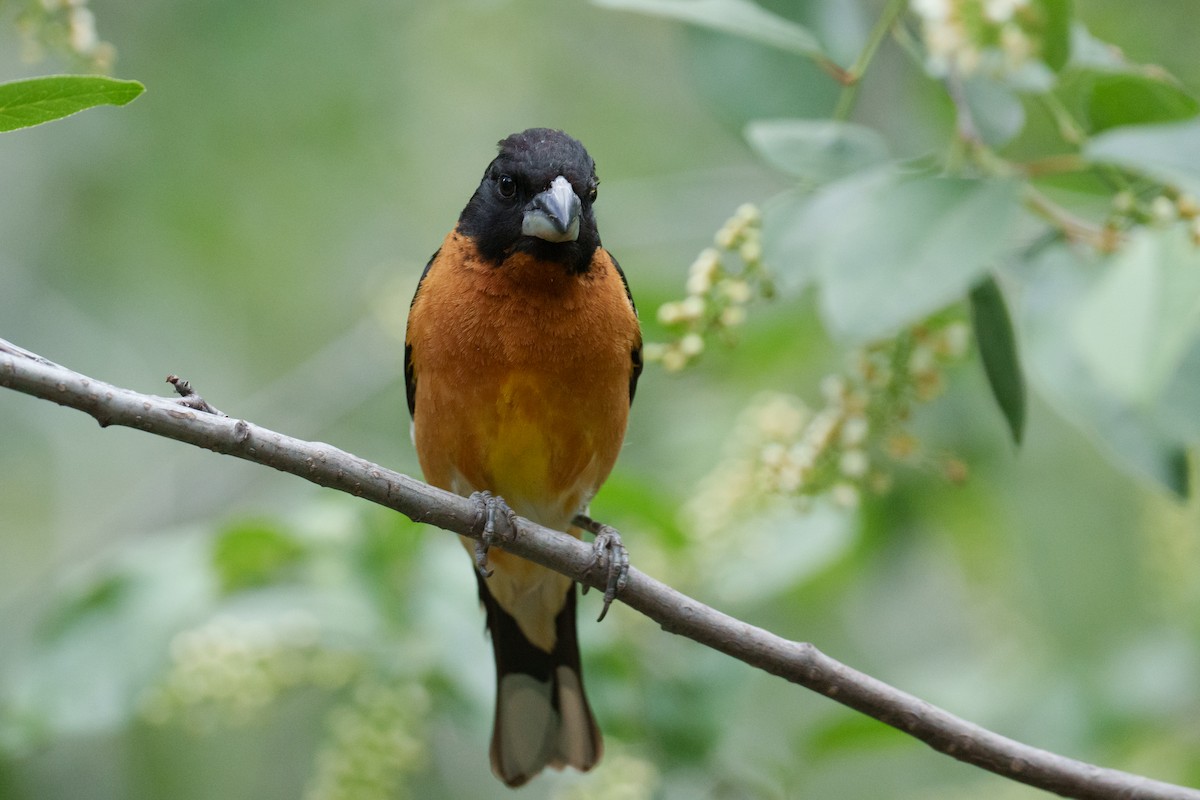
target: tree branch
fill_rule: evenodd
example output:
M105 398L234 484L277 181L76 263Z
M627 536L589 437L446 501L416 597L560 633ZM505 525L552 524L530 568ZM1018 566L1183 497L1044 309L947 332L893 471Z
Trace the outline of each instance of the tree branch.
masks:
M834 660L807 643L789 641L712 609L631 567L619 600L659 623L661 627L826 696L919 739L940 752L1008 778L1067 797L1095 799L1200 800L1200 791L1088 764L1011 740L982 728ZM197 410L174 399L140 394L83 376L0 339L0 385L91 414L101 424L131 427L278 469L396 510L415 520L478 539L481 527L476 506L467 500L322 443L303 441L239 420ZM595 563L590 545L520 518L497 546L602 590L608 577L603 565Z

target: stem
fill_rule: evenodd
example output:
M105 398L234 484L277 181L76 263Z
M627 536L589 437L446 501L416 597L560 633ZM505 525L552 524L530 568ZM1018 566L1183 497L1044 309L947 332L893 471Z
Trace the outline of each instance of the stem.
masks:
M815 56L814 60L816 64L836 81L843 86L850 86L855 80L846 69L843 68L831 59L823 56Z
M907 0L889 0L869 34L866 44L856 60L846 72L842 91L833 115L835 119L844 121L848 118L856 101L861 80L872 61L883 39L907 6Z
M982 147L984 143L966 97L966 92L962 74L955 64L951 63L950 67L945 79L947 89L956 113L956 131L958 138L972 147Z
M888 4L884 9L871 31L868 37L867 43L858 58L850 68L849 72L856 80L862 77L869 66L888 31L892 28L899 16L907 8L907 0L889 0Z
M919 45L913 37L912 33L904 25L897 25L892 30L892 36L894 40L903 52L907 54L915 65L923 69L925 64L925 57Z
M1057 96L1050 92L1042 92L1036 96L1045 106L1055 121L1062 139L1070 145L1079 145L1087 138L1084 129L1075 119L1070 112Z
M1033 178L1062 174L1066 174L1084 171L1090 166L1083 157L1077 154L1059 154L1041 158L1025 163L1021 168L1026 177Z
M1114 230L1097 226L1072 214L1032 186L1027 184L1024 188L1024 197L1027 207L1059 230L1068 240L1086 243L1103 252L1112 252L1120 245L1119 233Z
M860 83L857 79L854 82L844 86L840 93L832 116L834 120L845 121L848 119L857 99Z

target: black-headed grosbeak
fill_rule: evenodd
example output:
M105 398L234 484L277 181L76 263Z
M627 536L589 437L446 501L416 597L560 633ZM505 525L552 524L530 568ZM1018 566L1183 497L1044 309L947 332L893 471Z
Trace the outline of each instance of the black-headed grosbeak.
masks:
M557 130L530 129L505 138L454 228L426 266L410 308L405 347L405 376L415 444L424 475L431 484L467 496L485 492L502 499L513 512L548 527L581 536L571 521L586 508L617 460L641 366L641 335L632 296L618 262L602 247L593 211L598 184L593 161L580 142ZM493 642L497 675L497 696L490 756L493 772L509 786L520 786L548 766L590 769L602 755L602 739L583 689L575 619L576 591L571 579L504 552L479 550L473 540L462 540L477 555L479 592Z

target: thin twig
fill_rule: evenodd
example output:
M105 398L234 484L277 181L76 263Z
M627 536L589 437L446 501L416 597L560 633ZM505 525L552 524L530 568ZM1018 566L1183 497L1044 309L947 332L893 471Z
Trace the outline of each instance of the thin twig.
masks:
M885 36L893 27L907 5L907 0L889 0L888 4L877 19L860 54L850 68L845 71L845 79L840 81L843 87L832 118L839 120L848 120L853 107L863 78Z
M1200 800L1200 791L1096 766L1025 745L982 728L830 658L809 643L792 642L721 613L632 568L618 599L673 632L826 696L925 742L932 748L1005 777L1064 796L1084 799ZM394 509L415 520L478 539L480 534L476 504L323 443L302 441L249 423L183 406L175 399L144 395L89 378L0 340L0 385L86 412L103 425L127 426L269 466ZM514 527L496 546L602 590L609 576L589 545L518 517Z
M207 413L215 414L223 417L228 416L210 404L192 388L190 382L172 374L167 376L165 381L173 386L180 398L177 402L190 408Z
M1076 173L1086 170L1090 165L1081 155L1074 153L1064 153L1043 157L1017 165L1024 175L1030 178Z
M1028 183L1023 189L1023 198L1027 208L1050 223L1069 241L1085 243L1104 253L1114 252L1121 245L1121 234L1114 229L1095 225L1074 215Z
M945 79L945 83L949 95L955 108L956 116L956 130L958 138L971 147L978 147L983 145L983 139L967 99L963 75L960 69L952 62Z

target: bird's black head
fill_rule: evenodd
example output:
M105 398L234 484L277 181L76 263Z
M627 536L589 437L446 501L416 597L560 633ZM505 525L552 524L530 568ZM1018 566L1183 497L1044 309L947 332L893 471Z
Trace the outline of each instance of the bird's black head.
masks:
M478 188L460 216L458 230L474 240L484 258L498 266L514 253L528 253L539 259L563 264L569 272L585 273L600 242L592 208L598 184L593 161L580 142L560 131L542 128L534 128L510 136L499 143L499 154L488 167Z

